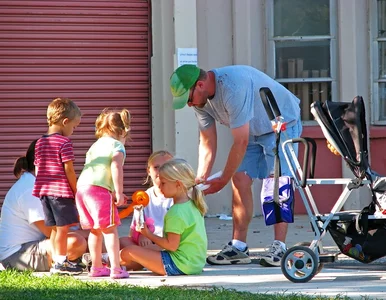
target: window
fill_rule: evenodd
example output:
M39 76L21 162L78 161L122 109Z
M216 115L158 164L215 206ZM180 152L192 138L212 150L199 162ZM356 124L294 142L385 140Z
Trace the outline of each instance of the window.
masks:
M374 103L373 110L373 121L377 124L386 124L386 0L378 0L372 1L371 14L371 32L373 44L373 62L372 66L373 88L373 99Z
M335 37L336 21L336 13L335 0L268 0L267 10L268 46L268 67L270 75L296 95L301 101L302 117L303 121L313 120L310 110L311 103L315 101L330 101L336 99L336 72L335 61L336 41Z

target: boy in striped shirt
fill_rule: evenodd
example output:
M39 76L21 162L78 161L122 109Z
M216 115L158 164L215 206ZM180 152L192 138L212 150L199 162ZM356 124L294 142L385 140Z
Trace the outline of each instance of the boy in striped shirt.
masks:
M47 110L48 132L37 141L35 148L35 153L36 179L33 191L33 195L40 198L42 203L45 216L45 226L52 226L50 239L52 246L52 258L54 263L50 273L69 274L79 274L83 271L81 267L70 262L67 258L67 235L70 227L79 221L78 213L75 205L76 183L76 176L73 165L74 158L73 146L69 138L81 120L81 112L77 105L72 101L68 99L56 98L49 105Z

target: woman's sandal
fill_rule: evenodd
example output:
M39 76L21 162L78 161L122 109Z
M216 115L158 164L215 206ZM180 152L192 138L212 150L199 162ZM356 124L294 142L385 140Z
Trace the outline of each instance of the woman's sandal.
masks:
M114 279L118 279L127 278L129 277L129 273L126 271L120 268L113 268L115 269L111 269L110 276L110 278Z

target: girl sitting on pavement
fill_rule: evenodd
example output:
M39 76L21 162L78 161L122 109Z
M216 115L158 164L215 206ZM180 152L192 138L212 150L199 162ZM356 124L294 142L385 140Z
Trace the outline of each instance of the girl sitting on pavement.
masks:
M154 234L163 237L164 218L167 212L173 203L173 198L165 198L160 189L159 168L166 162L173 158L173 155L167 151L162 150L152 153L148 159L147 166L147 177L145 183L146 184L150 182L154 185L147 189L146 192L149 196L149 204L144 209L144 214L145 218L151 218L154 222ZM135 244L142 247L153 249L162 250L159 246L155 244L148 238L141 234L139 234L138 240L132 238L135 236L132 228L134 228L134 217L133 219L128 237L121 237L120 242L121 248L123 248ZM136 262L132 262L126 265L126 270L140 270L144 267Z
M164 196L168 198L173 198L173 205L165 215L164 226L164 236L161 237L151 232L145 224L140 233L164 250L144 248L136 245L128 246L121 250L120 255L122 265L127 265L133 262L137 262L149 270L161 275L188 275L201 273L205 264L207 248L207 238L204 219L207 208L202 192L196 186L195 180L196 176L192 168L185 160L179 159L172 159L162 165L159 171L159 179L161 183L161 191Z

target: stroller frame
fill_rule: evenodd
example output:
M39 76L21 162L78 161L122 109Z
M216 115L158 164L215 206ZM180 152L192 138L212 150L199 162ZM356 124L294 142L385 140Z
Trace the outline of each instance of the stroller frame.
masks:
M314 238L310 243L304 242L288 249L281 260L281 269L286 278L295 283L302 283L310 281L323 267L323 263L332 262L336 261L340 252L333 254L324 252L322 240L329 229L329 224L333 221L341 220L356 221L361 211L340 211L343 207L353 190L363 187L367 187L371 189L372 180L365 176L357 176L354 178L326 178L318 179L314 178L316 151L316 142L311 138L301 138L289 139L284 127L285 121L282 116L272 93L268 88L260 88L260 95L264 106L273 128L276 133L281 133L284 137L284 141L280 141L281 148L292 175L295 188L299 191L313 230L315 234ZM315 201L310 189L311 185L341 185L345 187L329 214L321 214L318 209ZM344 157L341 150L320 118L313 102L311 106L311 112L320 126L325 137L336 150ZM304 157L303 166L301 167L293 146L296 142L304 144ZM386 219L386 215L380 216L368 215L368 219ZM312 153L309 172L309 151L311 147Z

